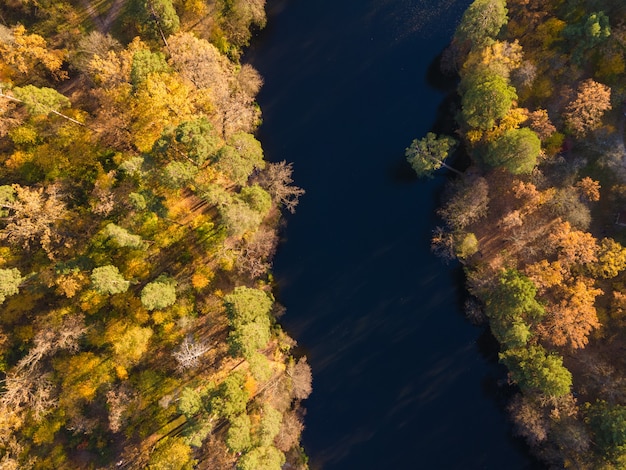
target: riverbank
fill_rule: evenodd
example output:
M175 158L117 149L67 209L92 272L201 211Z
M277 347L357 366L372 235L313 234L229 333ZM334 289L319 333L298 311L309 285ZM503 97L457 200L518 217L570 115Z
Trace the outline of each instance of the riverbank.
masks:
M433 240L438 252L463 259L469 289L474 298L467 306L471 319L487 321L500 346L499 360L509 368L509 380L521 390L509 407L515 432L524 437L538 456L551 468L622 468L624 397L622 391L624 364L615 353L623 344L622 302L623 274L626 264L623 228L613 223L623 204L622 104L625 95L622 8L605 1L593 6L599 10L591 13L585 2L563 5L555 2L529 7L526 3L476 0L465 13L448 54L448 65L453 64L461 75L458 134L472 159L473 166L455 183L440 212L446 223Z

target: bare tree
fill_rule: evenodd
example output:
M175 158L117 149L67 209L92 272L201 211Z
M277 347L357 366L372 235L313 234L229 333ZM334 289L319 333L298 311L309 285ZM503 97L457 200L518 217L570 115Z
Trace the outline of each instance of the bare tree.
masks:
M290 212L294 213L300 197L305 193L304 189L292 185L293 181L292 175L293 171L293 164L282 160L281 162L268 164L264 172L259 175L258 179L261 186L265 188L272 197L273 201L282 206Z
M177 361L179 370L182 370L194 368L198 366L200 357L210 350L212 348L206 344L201 342L197 342L189 336L187 336L176 351L172 354L176 361Z
M278 241L278 237L275 230L260 227L249 240L247 239L243 242L243 246L237 264L238 270L249 275L254 279L266 273L271 267L271 259L275 252Z
M292 394L295 399L300 400L306 399L312 391L312 375L310 366L308 365L306 357L302 357L298 362L292 362L287 366L286 373L291 379L292 383Z

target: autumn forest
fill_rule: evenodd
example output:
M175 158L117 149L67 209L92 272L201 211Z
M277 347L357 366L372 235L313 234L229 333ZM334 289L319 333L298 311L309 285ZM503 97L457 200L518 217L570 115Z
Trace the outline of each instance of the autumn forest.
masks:
M266 163L254 132L262 117L254 99L263 81L253 68L238 61L254 30L265 26L264 0L179 0L88 1L10 0L0 5L0 303L0 373L0 467L4 469L121 468L179 469L198 468L279 469L287 461L295 468L306 468L306 458L298 445L302 427L300 402L311 392L311 374L306 359L289 355L294 343L275 322L284 309L273 299L269 269L277 241L276 229L282 211L293 211L303 190L292 184L290 163Z
M477 323L487 323L500 346L499 359L508 369L509 383L518 390L508 407L514 430L549 468L618 469L626 467L626 364L623 352L626 347L626 248L626 151L624 143L626 90L626 9L621 2L608 0L546 1L522 0L475 0L466 11L451 44L442 57L442 67L447 73L460 75L456 136L429 134L409 145L405 155L419 176L429 176L443 166L454 166L447 158L460 146L472 161L462 175L453 179L439 212L444 224L433 232L432 249L446 259L458 258L463 264L470 297L465 306L468 318Z

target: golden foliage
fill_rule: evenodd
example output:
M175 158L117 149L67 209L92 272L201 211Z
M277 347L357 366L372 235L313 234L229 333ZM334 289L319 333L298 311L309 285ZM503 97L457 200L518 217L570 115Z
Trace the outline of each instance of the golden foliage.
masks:
M68 79L67 72L60 70L62 66L65 55L64 51L48 49L46 41L43 37L37 34L27 34L25 27L21 25L16 25L12 30L12 40L5 42L0 42L0 55L4 62L13 67L19 72L24 75L33 73L36 66L40 64L57 79Z

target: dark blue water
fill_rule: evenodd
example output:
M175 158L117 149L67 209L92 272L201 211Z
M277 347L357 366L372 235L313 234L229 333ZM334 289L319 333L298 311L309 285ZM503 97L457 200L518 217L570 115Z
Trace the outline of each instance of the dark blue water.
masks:
M259 97L265 119L259 133L269 159L294 161L296 183L307 189L295 216L290 217L275 263L278 299L289 309L280 322L299 344L314 370L314 393L308 401L304 444L314 469L536 469L520 441L513 439L503 409L505 392L498 384L505 374L495 361L495 351L480 340L482 331L466 322L461 313L463 289L459 267L442 265L429 251L429 236L437 221L433 214L446 177L444 173L429 181L415 179L402 154L413 138L422 136L431 128L445 96L436 83L427 82L428 69L445 46L469 0L268 0L269 22L246 57L265 76L265 86Z

